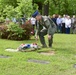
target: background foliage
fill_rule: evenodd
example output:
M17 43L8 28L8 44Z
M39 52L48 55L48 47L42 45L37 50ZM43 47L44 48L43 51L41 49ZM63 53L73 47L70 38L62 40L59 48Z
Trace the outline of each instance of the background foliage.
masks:
M57 12L55 13L59 14L67 14L71 15L76 14L76 7L75 9L76 5L76 0L50 0L52 1L49 0L50 4L50 8L51 12L53 9L53 13Z
M66 14L71 15L76 14L76 0L34 0L35 3L41 2L43 6L44 4L47 5L48 3L46 2L49 2L49 15L50 13L51 15L55 13L56 14L62 14L60 15ZM43 7L43 8L44 8L45 7ZM47 9L46 8L46 10L47 10ZM42 9L42 11L43 11L43 10Z
M12 16L21 17L22 15L26 15L28 17L37 9L39 8L40 11L44 12L43 9L44 7L42 6L47 5L47 2L49 2L49 14L51 15L55 13L58 14L67 14L71 15L76 14L76 0L0 0L0 17L4 17L5 18L7 16Z
M23 17L21 16L26 15L28 18L31 14L32 13L34 12L32 4L32 0L11 0L13 1L7 0L0 0L0 17L4 17L9 16L10 18L14 16L17 17ZM35 10L37 9L36 7ZM35 4L35 6L36 6L36 5Z

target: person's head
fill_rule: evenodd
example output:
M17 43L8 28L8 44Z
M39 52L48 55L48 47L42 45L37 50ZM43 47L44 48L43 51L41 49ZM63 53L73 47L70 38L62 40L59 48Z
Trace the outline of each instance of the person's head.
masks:
M67 16L67 19L70 19L70 16Z
M36 18L37 22L38 21L40 20L42 16L40 15L38 11L35 11L32 16L32 17Z
M66 16L64 13L63 17L65 18Z
M65 15L66 20L68 16L69 15Z
M40 20L42 16L40 15L38 15L35 17L38 22Z
M59 15L59 18L61 18L61 15Z
M75 15L73 15L73 18L75 18Z
M55 18L55 14L54 13L52 17Z

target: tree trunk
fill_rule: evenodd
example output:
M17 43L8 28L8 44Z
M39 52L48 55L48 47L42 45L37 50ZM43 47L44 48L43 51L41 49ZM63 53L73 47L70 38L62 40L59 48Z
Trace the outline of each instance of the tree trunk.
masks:
M48 3L44 5L43 10L43 15L44 15L48 16L49 12L49 1Z
M34 7L34 0L32 0L32 4Z

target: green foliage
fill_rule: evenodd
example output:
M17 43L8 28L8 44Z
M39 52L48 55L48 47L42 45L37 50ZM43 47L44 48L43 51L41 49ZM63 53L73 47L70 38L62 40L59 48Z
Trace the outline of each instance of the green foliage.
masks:
M19 4L18 2L18 7L14 10L18 10L16 11L20 12L21 15L26 15L27 17L30 16L33 11L32 0L25 0L27 1L23 0L18 0Z
M39 0L34 0L34 2L39 2L43 4L47 4L48 1L49 1L49 13L50 15L55 14L59 14L64 15L62 14L67 14L71 15L76 14L76 0Z
M35 3L33 6L33 10L36 11L34 10L38 10L38 5Z
M0 22L4 22L4 20L5 22L4 17L0 17Z
M10 18L15 15L16 15L15 12L14 7L12 6L6 5L5 8L5 10L3 10L4 15L9 17Z
M10 5L16 7L17 5L17 0L0 0L0 3L3 5Z
M17 1L15 0L10 0L12 1L8 0L0 0L0 16L3 16L4 18L8 15L11 16L13 11L14 11L14 7L18 6L17 5Z
M50 0L52 1L49 0L50 5L49 3L50 7L50 14L55 14L53 13L59 14L63 14L61 15L66 14L67 14L71 15L76 14L75 10L76 12L76 7L75 9L76 5L76 0Z
M45 0L34 0L34 2L38 2L45 3L43 2L47 0Z
M48 4L49 0L44 0L44 3L45 5Z
M11 32L9 33L8 39L10 38L10 39L13 39L13 37L16 37L14 39L22 38L22 36L25 31L25 30L22 29L19 25L12 22L9 25L7 25L7 32ZM16 38L17 37L17 38Z
M35 4L34 9L33 11L32 0L25 0L27 1L23 0L11 0L13 1L7 0L0 0L0 16L3 16L5 19L6 16L10 16L8 17L10 18L15 16L15 18L19 18L23 17L24 14L26 17L29 17L34 11L35 10L38 8L37 5L38 4Z
M21 28L20 27L19 25L12 22L8 25L7 26L8 30L7 28L7 31L11 32L9 31L14 32L21 34L25 31Z

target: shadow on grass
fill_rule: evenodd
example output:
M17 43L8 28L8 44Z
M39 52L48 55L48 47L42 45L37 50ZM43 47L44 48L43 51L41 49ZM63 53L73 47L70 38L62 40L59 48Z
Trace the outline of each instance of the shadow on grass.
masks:
M55 50L57 53L68 54L76 54L76 51L72 48L55 48Z

